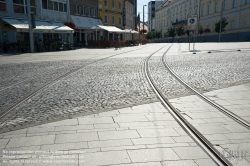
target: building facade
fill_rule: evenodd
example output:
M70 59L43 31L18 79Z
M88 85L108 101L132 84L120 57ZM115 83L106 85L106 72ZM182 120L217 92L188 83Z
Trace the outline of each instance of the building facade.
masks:
M187 27L187 19L188 15L197 15L200 20L197 29L203 29L201 30L209 29L210 32L206 31L199 35L198 34L198 30L195 31L195 35L199 36L197 40L202 41L218 42L218 34L215 30L215 22L219 21L221 16L221 12L223 9L222 16L223 17L227 18L228 24L225 29L221 36L221 41L227 42L228 41L245 41L249 40L250 36L250 0L190 0L186 1L182 0L177 0L170 3L161 6L156 12L156 30L162 32L162 37L169 27L173 27L182 26L186 31Z
M80 43L86 45L88 45L88 40L95 40L100 39L100 33L94 34L97 33L93 30L91 30L91 27L98 25L102 25L102 23L98 15L98 9L99 7L98 0L69 0L70 2L70 18L71 18L70 22L74 23L73 28L75 29L74 38L74 42Z
M153 31L155 28L155 12L158 7L163 4L163 1L150 1L148 4L148 27L149 31Z
M33 30L34 34L34 40L59 40L64 41L68 40L67 34L74 32L69 28L63 25L67 18L67 9L68 9L67 5L66 0L30 0L30 9L35 15L35 20L37 27ZM29 41L28 25L27 12L28 14L27 7L28 6L27 1L23 0L1 0L0 3L0 41L2 42L7 41L11 42L24 41Z

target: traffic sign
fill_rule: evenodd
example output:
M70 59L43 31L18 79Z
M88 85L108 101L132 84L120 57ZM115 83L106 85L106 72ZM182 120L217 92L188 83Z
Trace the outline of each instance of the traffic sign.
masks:
M189 15L188 17L187 24L188 30L196 30L197 28L197 15Z

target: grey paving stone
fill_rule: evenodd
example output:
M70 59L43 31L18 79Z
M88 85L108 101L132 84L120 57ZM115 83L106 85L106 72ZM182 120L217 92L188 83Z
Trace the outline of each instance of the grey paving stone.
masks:
M234 125L223 125L222 127L226 129L231 132L235 132L233 133L237 132L242 133L242 132L249 133L250 135L249 129L248 129L245 127L238 124Z
M220 126L199 126L195 128L199 129L197 130L203 134L219 134L226 133L230 133L230 131L229 131L224 128Z
M0 148L5 148L5 147L9 141L11 139L0 139Z
M79 125L73 126L74 125L70 126L57 126L55 129L55 131L60 131L75 130L75 131L78 130L83 130L94 129L94 126L92 125Z
M79 142L75 143L67 143L59 144L47 145L43 145L41 146L41 150L49 151L64 150L68 150L81 149L88 148L88 146L87 142Z
M170 148L160 148L156 149L149 149L131 150L127 150L128 153L133 163L134 162L151 162L156 161L173 160L178 160L180 159L174 151Z
M120 140L116 140L100 141L96 141L88 142L89 149L90 148L98 148L109 147L122 146L129 145L133 145L132 141L129 139L124 139Z
M137 130L141 137L157 137L172 136L181 136L172 128L165 128L161 129L139 129Z
M46 132L44 133L48 132L46 133L50 132L55 131L55 127L30 127L30 129L29 127L27 132L28 134L37 133L41 133Z
M131 160L130 160L128 155L126 151L111 151L109 152L100 152L92 153L80 154L79 157L79 166L91 166L104 165L121 164L127 163L131 163Z
M68 119L66 120L65 120L54 122L41 125L40 127L45 127L60 126L66 126L75 125L73 126L78 125L78 123L77 119Z
M17 134L13 135L4 135L3 137L4 139L18 137L25 137L27 135L25 134Z
M193 161L195 160L181 160L179 161L166 161L162 162L163 166L199 166Z
M225 140L230 139L225 136L226 135L220 134L212 134L210 135L204 135L206 139L207 138L209 140Z
M175 141L170 137L159 137L155 138L143 138L131 139L134 144L136 145L140 145L155 144L163 144L168 143L166 144L171 143L175 143Z
M144 115L151 121L165 121L166 120L167 121L169 120L172 121L170 120L174 121L174 118L168 113L151 113L148 115Z
M98 132L91 132L87 133L80 133L66 134L62 134L56 135L55 143L64 143L75 142L92 141L99 140L97 133Z
M178 137L173 137L171 138L175 140L174 141L178 143L179 142L188 142L186 143L194 142L194 140L189 136L182 136Z
M211 159L199 159L194 161L198 164L196 165L203 166L217 166L217 164Z
M249 139L250 138L250 134L248 133L229 133L227 134L222 134L225 135L227 138L232 139Z
M212 112L207 113L201 112L203 113L187 113L188 115L194 119L199 119L199 118L204 120L205 122L205 119L214 118L220 118L223 116L218 113Z
M117 123L114 123L110 124L94 124L94 128L96 129L109 128L119 128L119 125Z
M128 123L118 123L120 127L135 127L133 128L140 127L146 127L155 126L153 122L130 122Z
M28 129L21 129L19 130L13 131L5 133L3 134L6 135L11 135L22 134L26 134Z
M148 120L145 116L137 115L126 116L124 115L120 115L116 117L114 117L114 121L117 123L121 123L126 122L124 123L129 122L135 122L148 121Z
M190 147L190 143L168 143L170 144L165 143L163 144L156 144L146 145L148 149L149 148L165 148L180 147Z
M178 155L181 159L204 159L209 158L205 152L199 147L174 147L173 149ZM191 152L193 153L190 153Z
M93 124L97 124L110 123L114 123L113 119L110 117L100 117L98 118L78 118L79 124L88 124L86 125Z
M9 143L7 144L6 148L17 147L27 146L40 145L49 144L53 144L55 140L55 135L47 135L45 136L40 136L28 137L12 138L11 138Z
M126 146L112 147L101 148L101 151L114 151L127 150L140 149L144 149L148 148L144 145L134 145L132 146Z
M124 131L112 131L98 132L98 133L100 140L104 140L117 139L135 138L139 138L140 137L136 130L126 130Z
M147 163L140 163L126 164L122 164L118 166L161 166L163 165L159 162L149 162ZM112 166L116 166L118 165L114 165Z
M175 127L173 126L178 127L181 126L175 121L153 121L153 123L157 126L162 126L160 125Z

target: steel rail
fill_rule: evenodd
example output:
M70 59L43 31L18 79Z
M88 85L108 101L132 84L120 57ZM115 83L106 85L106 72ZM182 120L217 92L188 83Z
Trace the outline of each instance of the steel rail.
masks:
M129 51L124 52L117 54L112 55L101 59L95 60L95 61L85 65L77 68L62 75L42 85L42 86L35 90L29 93L22 98L20 100L13 104L9 107L0 112L0 119L6 115L8 113L17 107L24 102L31 98L35 95L47 88L49 86L55 83L63 78L65 78L70 75L88 66L98 62L101 61L102 61L115 56L127 53L142 49L143 48L148 47L150 46L147 46L140 48Z
M195 93L198 96L209 104L217 109L221 112L223 113L232 119L236 121L243 126L249 129L250 129L250 123L246 121L232 112L222 106L211 100L207 97L196 90L189 85L176 74L170 67L167 63L166 60L165 56L167 52L162 56L162 61L165 67L173 77L174 77L183 85L191 91Z
M213 161L219 165L224 166L232 166L232 164L216 149L213 146L202 134L185 119L171 104L164 96L162 92L157 87L150 74L148 64L149 59L156 53L153 53L145 59L144 64L144 72L149 83L152 88L163 105L170 113L178 123L201 148L210 156ZM168 52L171 47L171 45L164 54L164 55Z

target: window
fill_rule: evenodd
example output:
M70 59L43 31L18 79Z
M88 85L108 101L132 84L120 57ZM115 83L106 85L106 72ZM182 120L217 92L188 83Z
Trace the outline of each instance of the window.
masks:
M53 6L55 11L58 11L58 2L53 2Z
M88 6L86 9L86 16L89 16L90 14L90 8Z
M75 14L79 15L81 12L81 6L76 5L76 7Z
M223 10L226 10L226 0L223 0Z
M215 2L215 6L214 11L216 14L218 11L218 2Z
M94 11L94 15L92 16L97 17L97 9L95 7Z
M232 8L235 8L236 6L236 0L232 0Z
M234 29L234 20L232 20L231 23L231 29Z
M210 5L208 3L207 8L207 15L211 14L210 13Z
M201 7L201 17L203 17L203 7Z
M107 7L108 7L108 0L104 0L104 6Z
M122 3L123 2L119 1L119 9L122 10Z
M42 0L42 5L43 9L48 9L48 1L46 0Z
M43 0L42 1L42 8L45 9L57 11L63 12L67 12L67 7L66 2L64 3L59 2L59 1ZM31 7L31 11L34 10L35 10L35 0L31 0L30 2L32 9Z
M48 8L49 10L53 10L53 2L52 1L48 1Z
M105 15L105 21L104 19L105 24L108 24L108 17L109 16Z
M13 0L13 8L15 13L21 13L26 14L27 12L27 7L26 9L27 5L27 1L21 0ZM36 14L35 1L36 0L30 0L31 12L34 12L32 13ZM0 0L1 1L3 0Z
M6 11L6 5L5 0L0 0L0 11Z
M112 24L115 25L115 18L116 17L112 16Z
M90 16L94 16L93 8L90 8Z
M242 27L246 27L246 18L243 18L243 21L242 24L243 22Z
M115 8L115 0L112 0L112 8Z
M82 15L84 15L85 17L86 13L86 8L84 7L82 7Z
M64 7L63 3L59 3L59 11L63 12L63 5Z
M248 4L248 0L245 0L245 5Z

